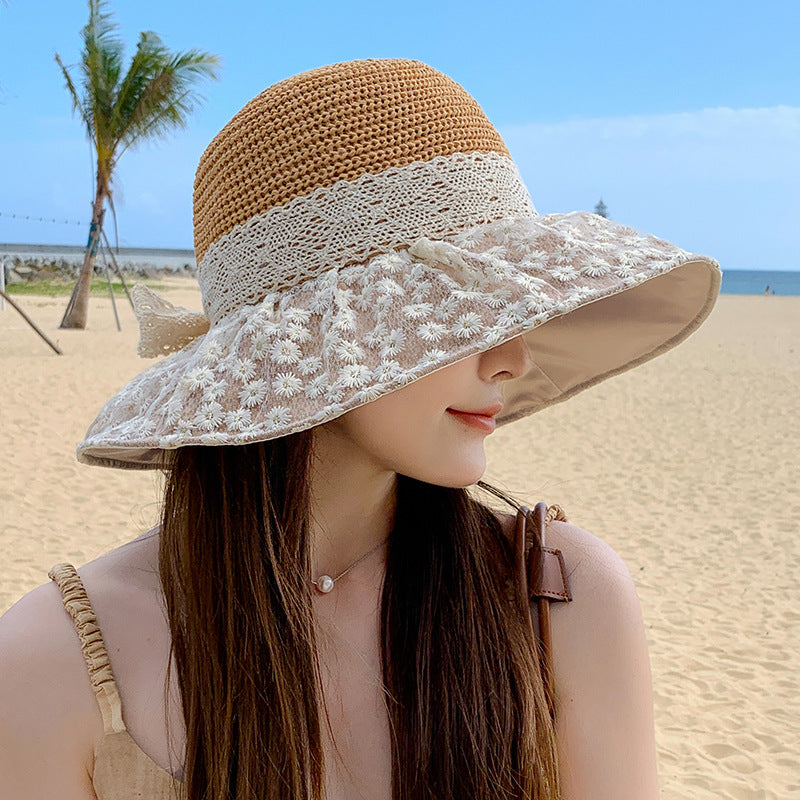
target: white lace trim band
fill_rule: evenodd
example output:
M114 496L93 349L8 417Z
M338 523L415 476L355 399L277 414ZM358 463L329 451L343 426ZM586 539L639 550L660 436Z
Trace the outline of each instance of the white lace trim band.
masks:
M256 304L271 292L291 288L332 268L363 262L372 256L391 251L423 237L441 239L477 225L514 217L536 217L536 211L516 166L508 157L495 153L454 154L395 168L373 175L367 174L354 181L342 181L268 211L238 226L212 244L199 265L199 280L203 295L205 311L212 325L242 306Z

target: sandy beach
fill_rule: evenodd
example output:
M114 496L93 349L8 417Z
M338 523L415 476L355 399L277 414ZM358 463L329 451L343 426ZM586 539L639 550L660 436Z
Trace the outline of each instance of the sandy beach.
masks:
M691 339L667 355L551 409L496 432L489 440L489 479L527 500L562 504L572 521L604 538L624 557L639 589L651 648L662 795L665 800L727 798L738 800L789 800L800 797L800 370L800 297L722 296L708 323ZM48 567L59 561L84 562L150 528L158 514L158 478L150 473L115 471L77 465L73 450L106 397L147 365L135 353L138 331L129 305L118 300L123 330L117 333L108 298L92 298L88 331L57 331L66 298L17 296L24 308L65 351L57 357L8 305L0 314L0 447L0 612L46 578ZM165 296L176 303L199 309L200 295L191 279L170 278Z

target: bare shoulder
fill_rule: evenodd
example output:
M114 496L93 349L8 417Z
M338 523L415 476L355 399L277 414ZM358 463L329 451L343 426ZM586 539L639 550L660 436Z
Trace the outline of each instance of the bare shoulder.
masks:
M638 614L639 603L633 580L627 567L620 555L609 545L597 536L571 523L555 521L547 524L546 535L546 545L562 551L573 597L571 612L585 614L591 609L597 609L598 601L603 601L598 612L609 614L633 603Z
M46 584L28 593L0 618L0 772L4 788L15 787L7 797L92 797L88 793L95 737L102 727L78 640L70 619L64 610L58 588L53 584Z
M624 624L631 619L636 622L640 617L640 605L632 578L622 558L603 540L576 525L566 522L555 521L548 523L545 536L547 545L562 552L573 598L571 603L554 603L552 607L554 624L577 633L580 627L592 628L602 619L609 625ZM515 515L498 513L502 528L510 540L513 536Z
M54 582L47 582L25 595L0 618L0 774L19 789L15 796L38 797L90 797L90 778L95 748L103 734L102 721L74 623L64 607L60 590ZM147 563L146 548L134 541L78 569L95 608L111 609L143 593L141 587L145 582L138 567Z
M562 550L573 599L570 603L553 603L551 608L558 735L565 798L656 798L658 794L655 752L652 689L646 637L639 598L633 580L621 557L605 541L570 523L554 522L547 526L547 545Z
M597 800L655 800L658 796L651 679L646 639L640 604L632 578L622 559L608 544L582 528L565 522L552 522L546 527L546 545L562 551L573 600L551 603L551 617L558 748L563 797L568 800L591 797ZM499 515L507 536L513 536L514 516Z

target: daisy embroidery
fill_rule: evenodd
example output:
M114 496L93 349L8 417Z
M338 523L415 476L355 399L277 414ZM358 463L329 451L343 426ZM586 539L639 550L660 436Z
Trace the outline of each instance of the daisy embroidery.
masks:
M474 249L481 241L483 234L476 228L472 228L461 232L452 238L453 243L460 247L470 250Z
M382 394L382 387L379 385L374 385L372 386L367 386L357 392L353 397L354 401L360 404L370 402L379 398Z
M228 428L234 431L241 431L251 423L251 413L249 409L241 407L226 413L225 417L225 421Z
M642 262L642 257L639 253L627 251L620 254L619 259L619 265L629 267L638 267ZM656 257L659 253L651 251L648 255L652 258Z
M291 373L280 373L272 380L272 387L275 392L282 397L292 397L302 386L302 382L297 376Z
M330 290L326 290L313 294L309 303L309 311L314 314L322 315L331 307L332 301L332 293Z
M271 356L273 360L280 364L288 365L297 363L301 354L301 349L297 343L288 339L282 339L275 342L271 349Z
M431 290L432 284L430 280L421 280L414 283L410 288L412 300L417 303L423 302L429 295Z
M221 357L221 350L218 343L214 342L207 346L202 356L203 361L207 366L212 367L216 366Z
M225 394L227 387L226 383L223 381L217 381L208 385L204 390L203 395L203 399L205 402L217 400L221 398Z
M292 307L284 312L284 318L288 324L305 325L308 321L310 317L310 312L304 309L296 307Z
M601 277L607 274L610 270L609 266L599 259L593 258L581 269L581 273L586 276L594 278Z
M535 292L527 298L526 303L528 309L536 314L541 313L549 309L554 305L554 301L547 295L542 292Z
M246 384L239 394L239 397L244 406L251 408L262 403L266 395L268 388L267 382L262 379L256 379Z
M325 403L329 405L336 405L340 402L342 395L342 390L341 386L328 384L325 390L324 395Z
M500 326L494 326L486 331L484 335L484 340L487 345L496 345L504 338L508 336L508 333L506 329Z
M176 422L181 410L181 403L178 397L172 397L165 403L160 410L160 413L163 418L166 425L172 425Z
M368 382L371 376L370 371L366 366L357 364L347 365L341 369L338 379L343 386L350 388L361 388Z
M480 317L474 312L470 312L465 314L460 315L452 327L452 332L459 338L466 339L481 331L483 326Z
M227 434L221 431L211 431L200 436L200 440L202 444L206 445L227 444Z
M372 310L374 304L373 299L373 291L372 287L366 287L362 293L357 296L354 302L354 305L357 310L363 312L368 312Z
M301 360L298 365L298 369L302 375L306 376L318 372L322 367L322 359L318 356L310 356Z
M570 290L567 299L574 302L580 303L592 297L595 291L590 288L585 286L581 286Z
M154 420L144 419L139 422L139 430L143 436L148 436L152 434L156 427Z
M329 383L327 376L320 375L310 381L306 386L304 391L306 396L311 399L314 399L322 395L325 391Z
M356 321L356 316L354 311L349 308L342 308L336 315L333 325L336 330L341 331L351 331L354 329Z
M469 288L465 289L453 290L452 297L459 301L466 302L481 302L483 299L483 292L477 288Z
M456 298L451 295L448 295L441 300L436 311L436 318L446 321L454 314L458 305Z
M256 369L255 364L251 358L241 358L236 360L233 370L234 376L241 381L245 382L251 379L255 376Z
M342 340L336 347L337 356L343 361L350 364L355 364L363 358L364 354L363 348L357 343L352 341Z
M294 322L289 322L286 327L286 335L293 341L300 343L306 342L311 338L311 334L307 328L302 324Z
M498 324L508 326L522 322L528 317L528 312L525 301L518 301L503 308L498 316Z
M385 323L378 323L368 332L364 338L364 341L367 346L371 348L380 347L387 333L387 328Z
M429 303L416 303L408 305L403 308L403 312L409 319L419 319L429 315L432 310L432 305Z
M579 274L575 268L569 265L558 265L552 272L552 276L557 280L563 283L572 283L578 278Z
M426 351L419 364L422 367L430 367L439 365L447 356L446 352L440 349L431 349Z
M257 360L264 360L268 355L270 348L269 338L263 333L258 333L253 338L251 344L251 357Z
M486 304L491 308L495 309L500 308L507 304L511 297L511 291L507 289L496 289L487 296L485 300Z
M184 441L192 436L194 428L193 424L189 420L181 419L175 424L176 435L180 441Z
M197 413L194 421L195 425L206 430L211 430L219 426L223 421L225 415L220 404L216 401L203 404Z
M438 342L447 332L447 328L442 324L434 322L425 322L418 327L417 332L422 339L429 342Z
M383 383L388 383L395 379L403 371L398 362L391 360L393 361L384 361L374 370L373 375L374 380Z
M266 430L271 431L276 429L289 423L291 419L291 415L288 408L281 406L275 406L268 411L265 416L265 424Z
M207 367L197 367L186 374L182 380L189 389L194 390L204 388L212 382L214 378L213 372Z
M390 278L383 278L378 281L377 288L380 292L386 295L396 295L401 296L405 294L404 289L395 281Z
M614 272L618 277L625 278L631 278L636 274L636 270L634 266L625 264L621 264L614 268Z
M404 333L398 329L393 329L387 334L382 343L381 358L384 359L390 356L396 356L403 350L406 338Z
M575 249L571 244L565 242L557 245L554 252L555 258L555 262L558 264L570 264L574 259L576 254Z
M404 267L404 265L410 261L410 257L405 249L404 251L395 251L386 255L382 263L382 265L388 273L393 274L397 272Z

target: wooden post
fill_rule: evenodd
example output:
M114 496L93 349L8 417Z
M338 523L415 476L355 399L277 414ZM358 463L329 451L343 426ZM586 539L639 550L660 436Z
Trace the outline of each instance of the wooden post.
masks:
M117 311L110 268L103 252L102 257L106 275L108 287L110 295L112 307L115 319L117 330L121 332L121 328L119 318Z
M36 332L58 355L62 355L62 352L46 335L9 296L2 290L0 290L0 296L10 304Z
M135 310L131 296L123 274L117 262L104 229L101 229L101 233L108 253L111 258L115 270L120 279L132 309Z

